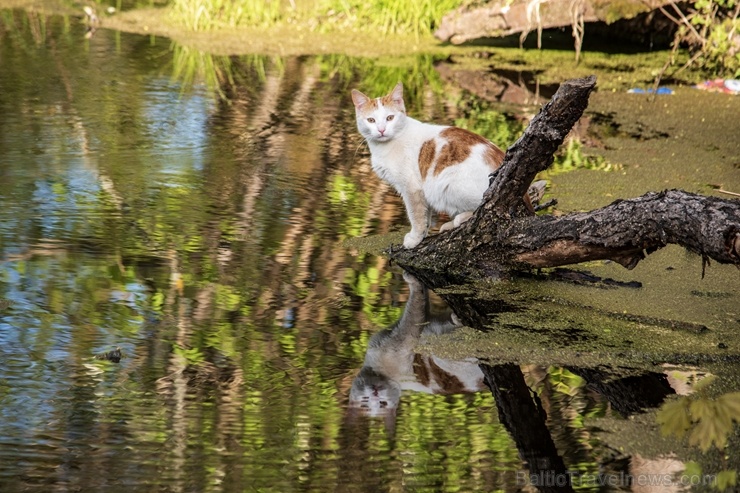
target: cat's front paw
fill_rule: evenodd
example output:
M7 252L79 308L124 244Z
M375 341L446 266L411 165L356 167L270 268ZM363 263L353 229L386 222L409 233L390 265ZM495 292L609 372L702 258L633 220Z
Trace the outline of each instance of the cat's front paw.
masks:
M445 231L451 230L455 228L455 225L453 221L450 221L446 222L440 226L439 231L441 233Z
M410 249L415 247L423 240L424 236L420 235L414 234L410 232L405 235L403 245L405 248Z

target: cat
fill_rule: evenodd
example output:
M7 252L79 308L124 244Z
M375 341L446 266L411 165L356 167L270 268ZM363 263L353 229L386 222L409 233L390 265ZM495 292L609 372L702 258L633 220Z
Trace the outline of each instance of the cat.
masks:
M446 360L433 355L423 355L415 351L417 344L431 335L450 333L461 326L455 315L431 316L428 290L418 280L406 272L403 277L409 286L409 298L400 319L390 327L375 334L370 338L363 365L351 385L349 400L350 409L371 416L394 416L403 390L409 390L435 394L448 394L471 393L487 389L484 383L484 377L475 357L459 361Z
M425 238L431 225L433 211L446 213L452 220L442 225L440 232L457 227L472 216L489 184L489 175L501 165L505 154L499 147L479 135L461 128L425 123L407 116L403 96L403 86L400 81L387 96L372 99L355 89L350 92L355 107L358 130L368 143L371 155L372 168L381 179L389 183L402 197L411 225L411 231L405 235L403 243L404 248L414 248ZM534 213L529 197L524 196L525 204Z

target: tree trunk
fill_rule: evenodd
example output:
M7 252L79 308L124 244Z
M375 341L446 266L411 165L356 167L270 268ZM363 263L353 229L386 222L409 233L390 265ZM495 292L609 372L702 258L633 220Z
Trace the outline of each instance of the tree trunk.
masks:
M575 16L580 15L585 23L600 22L610 24L618 20L633 18L639 14L654 11L662 6L669 4L671 0L626 0L619 5L588 0L528 0L526 1L500 1L486 2L482 5L478 2L460 7L444 16L435 35L440 40L458 44L482 38L503 37L519 34L522 41L530 31L537 30L539 35L543 29L572 27ZM647 24L644 29L656 30L661 24L654 25L646 19Z
M740 266L740 201L701 196L678 190L648 193L638 198L616 201L605 207L586 213L574 213L559 217L530 215L523 203L522 198L535 176L552 164L554 154L585 109L596 80L594 76L566 81L530 124L519 140L508 149L502 166L495 174L481 204L471 219L458 228L427 238L414 249L391 247L388 253L393 260L432 287L490 276L504 276L515 270L550 267L608 258L630 269L652 252L670 243L680 245L702 256L704 263L710 260Z

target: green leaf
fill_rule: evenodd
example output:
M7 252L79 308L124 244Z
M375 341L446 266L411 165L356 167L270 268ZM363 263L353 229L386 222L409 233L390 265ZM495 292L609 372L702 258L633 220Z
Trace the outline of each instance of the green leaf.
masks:
M740 392L733 392L725 394L720 397L716 400L717 405L725 409L732 419L737 422L740 422Z
M661 431L664 436L671 434L675 435L680 438L684 436L686 432L691 427L691 421L689 413L689 399L683 396L682 398L664 403L657 413L656 420L661 426Z
M716 379L716 375L708 375L705 377L700 379L695 383L693 387L694 391L698 391L703 389L707 387L713 383Z
M697 446L706 453L713 444L721 451L727 446L728 437L732 430L732 424L728 424L725 420L719 419L713 407L712 402L705 402L703 406L703 414L701 419L694 427L689 437L689 444ZM701 401L692 402L692 411L695 404Z
M737 482L737 471L733 470L725 470L718 473L715 478L714 488L720 491L723 491L731 487L736 486Z
M708 399L703 399L699 398L694 400L691 403L689 408L691 416L691 420L695 422L706 419L712 418L714 415L714 411L713 402Z
M682 475L690 477L698 477L702 475L702 466L698 463L693 461L685 462L685 467Z

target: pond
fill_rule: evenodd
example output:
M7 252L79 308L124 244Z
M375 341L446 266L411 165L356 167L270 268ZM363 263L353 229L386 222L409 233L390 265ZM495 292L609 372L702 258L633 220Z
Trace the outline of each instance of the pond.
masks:
M533 106L497 111L440 76L435 56L421 55L387 62L341 56L281 57L212 57L155 37L100 30L86 39L84 27L65 18L2 10L0 42L0 491L176 491L518 491L528 488L571 490L558 482L566 470L578 490L630 489L640 478L665 479L668 489L679 490L682 476L701 479L738 468L738 434L730 433L729 449L702 454L699 447L660 433L655 410L667 396L685 396L704 381L712 396L739 390L737 269L713 265L701 280L701 261L669 248L649 258L641 274L602 263L586 267L611 283L585 284L530 277L493 286L480 298L462 292L433 294L354 237L400 238L408 225L401 200L375 177L355 125L349 90L354 86L375 94L404 79L415 114L425 120L454 121L508 145L517 138ZM638 173L639 187L627 184L615 148L607 145L603 156L584 156L577 147L559 158L560 173L579 163L579 172L549 174L554 189L580 208L611 199L597 187L604 180L632 196L655 184ZM361 368L392 364L403 394L370 411L352 391ZM738 185L737 169L718 162L724 186ZM483 376L506 383L513 393L494 397ZM439 295L467 303L467 313L454 314ZM652 145L643 131L634 145ZM614 129L623 123L605 108Z

